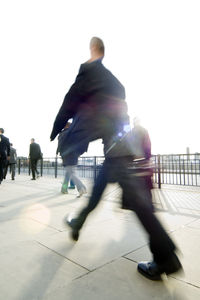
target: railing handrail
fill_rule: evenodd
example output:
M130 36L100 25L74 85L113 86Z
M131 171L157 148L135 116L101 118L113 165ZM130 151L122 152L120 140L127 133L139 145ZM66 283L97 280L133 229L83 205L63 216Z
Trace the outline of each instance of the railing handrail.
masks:
M164 154L152 155L153 169L153 175L154 181L160 188L162 183L163 184L193 185L200 186L200 153L194 153L190 154ZM81 156L78 161L77 170L80 174L81 171L83 177L90 176L90 178L96 179L99 169L104 160L104 156ZM55 157L45 157L41 160L40 165L41 175L48 170L54 170L54 175L56 178L63 169L62 164L62 160L60 156ZM20 175L22 167L23 170L27 169L30 175L30 160L28 164L28 158L24 157L18 157L17 161L18 167L18 172Z

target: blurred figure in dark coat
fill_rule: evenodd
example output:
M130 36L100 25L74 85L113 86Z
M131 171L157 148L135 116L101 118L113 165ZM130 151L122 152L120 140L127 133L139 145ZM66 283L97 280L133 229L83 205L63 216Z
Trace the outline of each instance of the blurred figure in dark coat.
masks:
M56 117L50 137L51 141L54 140L58 133L60 133L69 119L74 119L64 138L62 145L61 151L67 158L67 154L74 153L78 156L87 151L88 143L99 138L107 139L107 135L108 129L111 135L122 126L122 116L127 117L127 106L125 101L125 90L123 86L115 76L101 63L104 56L104 45L102 40L96 37L93 37L90 42L90 48L91 58L85 63L80 66L80 69L75 81L66 95L59 111Z
M29 156L31 168L32 174L32 179L30 180L36 180L36 173L38 178L39 177L39 173L37 169L37 166L38 160L42 159L42 154L41 149L39 144L35 143L35 139L33 138L32 137L29 152Z
M102 65L102 59L104 55L104 46L102 40L96 37L91 40L90 45L91 59L86 63L81 66L79 73L74 84L66 96L56 118L50 138L52 141L63 128L69 119L73 117L73 122L69 129L66 139L66 150L64 145L63 151L71 152L75 150L78 155L82 154L89 142L96 139L101 138L104 144L105 161L101 170L98 175L90 198L87 205L82 209L77 218L67 220L68 225L72 228L72 238L77 241L79 237L79 232L90 212L97 206L106 187L109 182L118 182L123 191L127 191L127 202L129 209L134 210L145 229L149 235L150 249L153 255L153 262L143 262L138 264L138 271L145 276L153 280L159 280L162 273L170 274L181 269L181 265L175 253L176 247L159 222L153 213L149 199L149 191L146 187L141 165L134 161L137 157L144 158L144 152L141 146L141 138L137 140L132 133L128 126L130 127L125 98L125 90L123 86L116 77Z
M64 194L68 194L68 189L72 189L76 186L79 193L79 197L83 196L82 195L87 193L86 187L78 177L75 172L76 166L78 163L78 156L75 152L73 153L66 153L66 151L62 151L61 149L63 149L62 144L66 134L70 127L71 123L69 122L68 121L63 130L59 133L58 140L57 154L61 155L63 161L63 165L65 169L65 174L62 186L61 191ZM70 181L70 185L69 187L69 183ZM66 148L66 147L67 146L63 147Z
M8 168L10 167L11 177L12 180L15 180L15 168L17 161L17 153L15 148L13 148L13 144L11 142L10 145L10 158L7 162L4 172L4 179L6 179L7 173Z
M4 131L4 129L2 128L0 128L0 185L3 180L4 176L4 169L6 165L7 160L11 159L10 158L10 143L8 138L3 135Z
M137 160L138 170L139 172L139 165L141 169L140 177L143 174L144 181L146 185L146 188L149 192L149 197L147 198L152 208L152 211L154 211L154 208L152 200L152 195L151 190L153 189L153 185L152 181L153 171L151 161L151 142L149 134L147 130L147 129L142 126L139 118L135 117L133 120L133 128L131 131L133 142L137 141L138 148L139 147L141 147L142 151L142 157L133 157L133 159ZM123 194L122 198L123 208L126 208L126 204L129 197L130 196L126 195L126 190L123 190Z

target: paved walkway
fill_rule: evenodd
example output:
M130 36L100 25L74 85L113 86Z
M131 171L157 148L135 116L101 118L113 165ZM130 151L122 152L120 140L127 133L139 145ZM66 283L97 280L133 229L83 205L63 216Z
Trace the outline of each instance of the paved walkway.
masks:
M109 185L99 206L91 215L81 233L80 239L76 244L70 240L68 228L63 225L62 220L66 214L77 212L87 201L87 196L76 198L77 192L72 189L68 195L60 194L61 180L46 177L32 182L28 176L19 175L14 182L8 179L0 186L0 238L1 242L0 255L0 300L31 300L35 299L44 300L122 300L158 299L195 300L200 299L200 188L187 188L171 186L163 186L161 190L154 189L154 201L158 210L157 215L181 250L180 256L186 274L175 274L167 278L163 277L163 282L154 282L142 277L137 271L137 261L152 259L147 246L146 236L135 215L129 211L122 211L119 206L120 191L117 185ZM89 192L91 188L91 182L85 181Z

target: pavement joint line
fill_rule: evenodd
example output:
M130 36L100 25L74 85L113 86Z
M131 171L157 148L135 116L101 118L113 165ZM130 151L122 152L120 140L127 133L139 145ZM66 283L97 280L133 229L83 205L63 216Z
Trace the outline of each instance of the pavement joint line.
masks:
M198 286L189 282L185 281L182 279L177 278L172 275L168 275L169 277L174 279L185 284L187 284L196 288L200 289L200 286ZM138 262L132 259L125 257L121 257L128 260L134 263L138 263Z
M123 257L121 256L118 257L113 259L95 268L91 270L89 270L89 273L92 273L103 268L104 267L112 263L121 258Z
M174 279L178 281L191 286L196 288L200 289L200 286L198 286L189 282L185 281L182 279L180 279L173 276L175 275L172 274L167 276L169 276L169 277Z
M149 245L147 244L149 243L147 243L143 245L133 250L132 250L129 252L121 256L124 258L127 259L130 259L126 257L128 255L143 248Z
M130 261L134 263L135 263L139 264L138 263L136 260L128 258L129 257L125 257L123 256L122 258ZM133 250L132 252L134 252Z
M92 272L94 272L90 270L89 272L88 270L88 272L73 279L72 281L75 281L80 279L86 276Z
M86 270L87 270L88 273L92 271L90 270L74 261L71 259L70 259L54 250L48 247L40 242L36 240L34 241L36 242L42 246L46 248L59 256L62 257L67 260L80 267Z
M44 225L57 231L58 232L62 232L62 230L60 230L54 227L47 224L46 224L34 219L35 218L27 218L34 221L40 224Z

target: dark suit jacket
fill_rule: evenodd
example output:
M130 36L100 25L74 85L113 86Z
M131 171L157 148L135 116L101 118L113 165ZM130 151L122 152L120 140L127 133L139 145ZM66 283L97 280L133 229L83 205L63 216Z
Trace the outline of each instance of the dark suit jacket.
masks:
M128 118L127 113L127 106L125 100L125 90L123 86L119 81L109 70L105 68L100 60L97 60L91 63L86 63L81 65L78 75L74 83L65 97L62 105L56 117L50 138L53 141L57 135L64 127L69 119L73 118L73 121L66 135L61 152L66 150L66 155L74 151L79 155L86 151L89 142L96 139L101 138L105 139L121 128L123 122L127 122Z
M14 164L18 161L16 161L17 157L16 149L12 147L10 147L10 157L9 164Z
M30 159L40 159L42 158L42 154L39 144L35 143L31 143L30 145L30 149L29 154Z
M2 159L6 159L8 155L9 157L10 155L10 143L8 138L3 135L0 135L0 156Z

